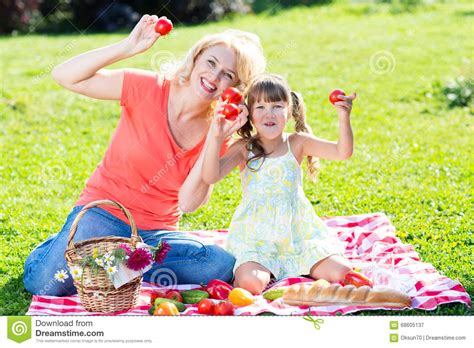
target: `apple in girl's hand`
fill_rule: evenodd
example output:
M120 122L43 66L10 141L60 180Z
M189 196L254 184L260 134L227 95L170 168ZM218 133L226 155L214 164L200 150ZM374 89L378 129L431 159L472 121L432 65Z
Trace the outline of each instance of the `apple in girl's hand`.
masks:
M225 117L227 120L234 121L238 116L240 112L240 110L238 106L232 103L225 105L222 111L222 113Z
M241 103L243 99L242 95L238 89L233 87L229 87L222 93L221 98L223 101L227 101L230 103L237 104L237 105Z
M334 105L337 101L343 101L337 97L340 95L344 96L346 95L344 91L339 89L336 89L332 91L329 97L330 102Z
M165 16L159 18L155 26L155 32L159 33L162 36L166 35L173 29L173 25L171 21Z

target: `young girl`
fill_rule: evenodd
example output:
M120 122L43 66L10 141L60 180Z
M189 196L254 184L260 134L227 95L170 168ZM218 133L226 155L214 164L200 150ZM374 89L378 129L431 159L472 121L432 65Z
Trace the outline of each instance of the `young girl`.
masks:
M229 228L227 250L236 257L234 286L244 288L255 294L260 294L273 277L279 278L307 274L314 278L337 282L349 279L348 275L354 272L348 260L343 257L344 248L337 238L332 235L318 216L303 191L301 165L303 158L307 158L310 177L314 179L317 172L317 158L336 160L349 159L353 150L353 137L350 122L351 107L356 95L338 97L342 101L334 103L339 116L339 139L337 143L314 137L305 120L305 109L303 101L299 95L291 91L286 81L277 75L263 74L254 79L247 90L249 119L237 133L242 137L232 145L220 160L219 153L223 141L236 127L219 114L222 104L218 105L209 133L202 171L202 179L210 185L224 178L236 165L240 168L243 193L243 200L236 210ZM288 134L283 131L290 117L294 119L296 133ZM236 123L246 122L240 119Z

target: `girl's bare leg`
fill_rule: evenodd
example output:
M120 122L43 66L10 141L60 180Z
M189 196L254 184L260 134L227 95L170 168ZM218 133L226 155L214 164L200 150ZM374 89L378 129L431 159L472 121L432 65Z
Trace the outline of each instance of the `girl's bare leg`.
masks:
M235 274L234 287L238 287L243 288L255 295L262 293L263 289L267 286L270 281L271 277L271 273L268 269L256 262L245 262L236 269Z
M345 258L339 255L332 255L314 264L311 268L310 272L310 276L315 279L324 279L330 282L339 282L343 280L348 272L352 270L352 267L349 261Z

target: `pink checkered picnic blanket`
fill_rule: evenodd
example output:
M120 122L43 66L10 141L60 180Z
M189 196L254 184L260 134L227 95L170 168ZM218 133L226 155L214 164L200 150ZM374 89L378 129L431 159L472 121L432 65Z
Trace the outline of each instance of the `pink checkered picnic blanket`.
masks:
M346 244L345 256L355 264L374 261L378 256L391 255L393 266L398 274L408 276L412 281L413 286L406 291L412 300L412 308L428 310L433 310L440 304L455 302L462 302L471 308L471 299L459 282L439 274L431 264L422 262L412 246L404 244L395 235L395 229L385 214L381 213L323 218L324 223ZM271 312L278 315L305 315L310 311L311 315L334 315L338 313L345 314L365 310L383 309L392 310L391 308L358 306L338 306L299 307L286 305L280 300L269 302L259 295L254 304L236 310L235 315L256 315L263 312ZM81 305L78 295L59 297L34 295L27 315L104 315L100 313L92 313L85 310ZM160 288L153 284L144 281L137 306L129 311L112 313L114 315L148 315L149 302L151 291ZM224 229L214 231L194 231L190 233L224 247L227 233ZM302 282L308 282L314 280L301 277L285 278L269 287L274 288ZM187 305L187 309L181 315L198 315L196 305ZM199 285L188 284L175 286L179 290L197 289Z

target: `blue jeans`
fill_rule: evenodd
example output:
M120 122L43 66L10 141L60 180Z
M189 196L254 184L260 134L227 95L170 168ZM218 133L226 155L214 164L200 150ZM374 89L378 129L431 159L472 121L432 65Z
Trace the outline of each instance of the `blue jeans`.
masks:
M144 274L144 280L153 282L165 286L171 286L177 284L194 284L207 283L213 279L219 279L230 282L233 276L232 270L235 262L235 258L219 246L207 243L187 233L183 232L160 230L138 230L140 236L145 243L155 247L160 240L165 240L170 244L171 248L163 262L159 264L154 263L152 268ZM55 281L54 274L61 269L68 270L64 255L71 225L83 206L75 206L69 215L61 231L51 236L44 242L34 249L27 259L24 266L24 286L31 294L44 295L63 296L75 294L77 292L71 276L63 282ZM80 220L74 241L112 235L117 236L130 237L131 233L130 226L103 209L96 207L89 210Z

